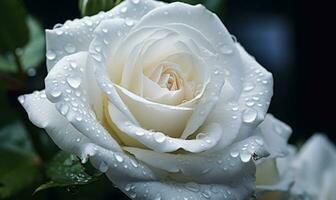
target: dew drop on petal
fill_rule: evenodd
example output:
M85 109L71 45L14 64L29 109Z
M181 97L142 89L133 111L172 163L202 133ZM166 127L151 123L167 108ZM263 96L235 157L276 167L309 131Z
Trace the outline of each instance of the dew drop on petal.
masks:
M57 98L61 96L62 92L57 90L52 90L50 93L50 94L53 98Z
M70 76L66 78L67 83L73 88L78 88L80 86L81 82L81 78L78 76Z
M50 60L54 60L56 57L56 53L54 51L50 50L48 50L46 54L47 59Z
M231 156L235 158L236 157L238 157L239 153L240 152L235 151L231 151L230 154Z
M246 151L243 151L240 155L241 161L244 162L248 162L251 158L251 154Z
M114 156L117 161L121 163L121 161L122 163L124 159L123 158L120 154L119 156L119 153L115 153Z
M137 4L141 1L139 0L133 0L131 1L135 4Z
M255 121L257 117L257 111L252 108L248 108L244 110L243 115L243 122L247 123L251 123Z
M134 21L128 18L126 18L125 23L127 26L133 26L134 25Z
M161 143L165 141L166 137L164 134L160 132L156 132L154 135L154 138L156 142Z

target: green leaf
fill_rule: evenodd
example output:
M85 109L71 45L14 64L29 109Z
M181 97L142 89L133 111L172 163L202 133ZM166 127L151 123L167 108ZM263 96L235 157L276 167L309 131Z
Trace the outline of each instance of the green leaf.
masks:
M38 170L37 171L38 158L35 154L30 143L22 123L16 122L0 130L0 155L1 159L0 166L0 199L9 197L14 194L31 185L34 181Z
M54 187L68 187L80 185L85 185L93 182L97 180L102 173L96 170L92 170L92 167L82 165L79 159L75 156L71 154L62 151L56 155L53 159L46 167L46 174L50 181L38 187L35 191L35 193L42 190Z
M113 8L120 1L116 0L117 1L111 0L80 0L79 3L79 8L81 12L82 16L91 16L100 12L101 11L107 11Z
M29 36L28 28L25 20L26 14L24 8L19 0L0 0L0 25L1 29L0 34L0 54L7 52L14 51L17 47L22 47L28 42Z
M32 17L28 17L26 21L28 25L29 31L29 42L22 48L15 49L18 54L25 71L34 68L38 67L44 59L45 49L45 42L44 33L42 28L40 24ZM13 55L10 53L0 56L0 71L6 72L10 72L14 73L17 72L17 69Z

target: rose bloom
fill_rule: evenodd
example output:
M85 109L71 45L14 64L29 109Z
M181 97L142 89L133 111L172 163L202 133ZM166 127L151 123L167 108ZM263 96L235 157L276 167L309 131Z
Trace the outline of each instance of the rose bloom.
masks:
M266 160L257 167L257 187L259 191L259 199L264 200L285 200L289 199L298 200L302 199L313 200L334 200L336 195L335 185L336 183L336 147L323 135L319 134L315 134L296 152L295 147L289 147L290 153L287 157Z
M108 12L66 22L46 31L48 75L45 80L45 90L22 96L18 98L26 110L31 121L37 126L45 129L54 142L63 150L75 154L85 162L89 160L97 168L106 174L113 183L132 199L216 199L246 199L254 195L256 166L255 161L270 154L274 156L286 154L287 147L286 142L291 129L267 113L273 91L272 75L261 66L229 33L218 17L201 5L193 6L182 3L167 4L151 0L133 0L123 2Z

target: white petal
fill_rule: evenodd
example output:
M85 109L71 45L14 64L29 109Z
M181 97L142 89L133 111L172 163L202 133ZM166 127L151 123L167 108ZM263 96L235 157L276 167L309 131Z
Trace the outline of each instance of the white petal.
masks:
M54 29L46 30L47 60L47 65L48 71L61 59L65 56L82 51L88 51L91 42L93 38L93 32L99 23L103 20L110 17L108 15L102 12L101 14L95 15L91 17L85 17L81 19L76 19L72 21L68 20L60 27L55 27Z
M277 119L272 115L271 114L267 114L265 120L258 126L257 131L260 135L261 134L264 139L265 140L268 151L270 152L272 157L285 156L288 154L288 145L287 143L288 139L292 132L292 130L289 126Z
M127 106L139 123L142 128L147 129L151 129L162 132L172 137L178 138L182 133L186 123L192 113L193 109L191 108L172 106L161 104L155 103L147 100L136 95L121 87L116 85L118 93L123 101ZM111 117L111 118L113 122L113 118Z
M46 130L48 134L59 147L63 150L76 155L80 157L84 162L91 153L91 152L85 150L88 145L90 145L90 141L89 138L83 135L70 124L65 117L60 114L56 109L54 104L47 99L44 91L37 91L33 93L28 95L20 96L19 99L23 106L27 112L30 120L37 126ZM117 150L117 146L115 149Z
M179 173L175 175L171 174L169 175L176 179L183 179L191 181L196 181L200 183L230 183L234 178L238 183L240 178L244 178L237 175L243 171L247 171L254 169L254 164L251 158L256 159L256 157L262 158L268 155L263 146L254 141L262 139L257 137L251 137L241 142L234 144L228 148L221 152L213 152L209 153L207 152L196 154L174 154L162 153L130 147L124 147L124 149L134 155L138 159L151 166L172 173Z
M46 30L47 56L47 66L49 70L61 59L65 56L78 52L83 51L88 51L91 42L93 38L93 32L98 25L103 21L107 19L118 18L126 19L135 21L140 18L151 10L157 7L164 5L164 3L150 0L145 1L141 0L137 5L129 1L124 1L110 11L106 12L107 13L101 12L98 14L91 17L85 17L81 19L76 19L72 21L68 20L63 25L55 27L54 29Z
M147 147L155 151L164 152L172 152L178 150L180 148L190 152L201 152L209 149L216 145L220 138L221 132L218 124L210 124L199 131L203 132L202 133L200 139L190 140L185 140L177 138L173 138L168 136L161 132L151 131L145 129L132 123L123 116L120 112L113 104L109 104L108 108L109 112L110 118L113 123L122 133L134 138L139 142L143 144Z
M100 168L106 170L106 174L113 183L126 194L131 198L139 200L148 199L163 199L169 199L173 196L178 199L192 199L203 200L212 199L216 200L227 199L245 199L253 194L253 186L254 180L253 175L255 170L252 163L245 163L246 170L238 175L243 178L239 181L230 182L230 184L216 184L210 183L204 184L192 182L176 182L167 178L163 173L156 170L152 170L140 162L136 162L125 154L117 154L97 146L93 146L92 148L96 149L96 152L90 159L94 166L99 169Z
M80 52L72 55L67 56L62 59L50 70L48 75L45 80L46 89L45 90L48 98L56 107L59 112L66 117L69 122L80 132L87 137L93 142L109 149L117 149L120 147L116 142L100 123L98 121L92 109L88 94L88 86L90 83L87 78L87 61L88 53Z
M309 194L313 196L320 196L320 192L324 181L323 177L324 173L328 173L329 170L334 170L336 163L336 148L324 135L316 134L309 139L300 150L295 161L292 163L295 169L296 181L293 187L293 193L299 193L303 190Z

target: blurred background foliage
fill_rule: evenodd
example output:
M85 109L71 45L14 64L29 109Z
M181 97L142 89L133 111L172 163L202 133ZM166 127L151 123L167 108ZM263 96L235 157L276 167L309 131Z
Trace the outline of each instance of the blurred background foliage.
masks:
M26 114L16 98L20 95L44 88L44 78L46 74L44 29L51 29L55 24L86 15L93 15L100 11L107 11L117 4L122 0L67 0L49 1L41 0L0 0L0 164L0 199L46 199L50 200L67 199L128 199L118 189L114 189L112 184L106 178L88 164L83 165L75 156L62 152L58 149L43 130L37 128L30 123ZM253 1L235 0L183 0L191 4L202 4L217 14L229 30L260 63L273 73L275 81L274 97L269 111L290 125L295 130L290 142L298 144L303 142L312 134L317 131L326 132L331 140L335 141L335 128L333 123L335 118L335 95L329 95L335 92L332 57L333 51L326 51L332 37L325 38L331 33L323 24L332 25L330 12L316 13L311 10L304 4L297 1L285 0L276 0L272 1L264 0ZM325 4L314 4L314 10L324 10Z

